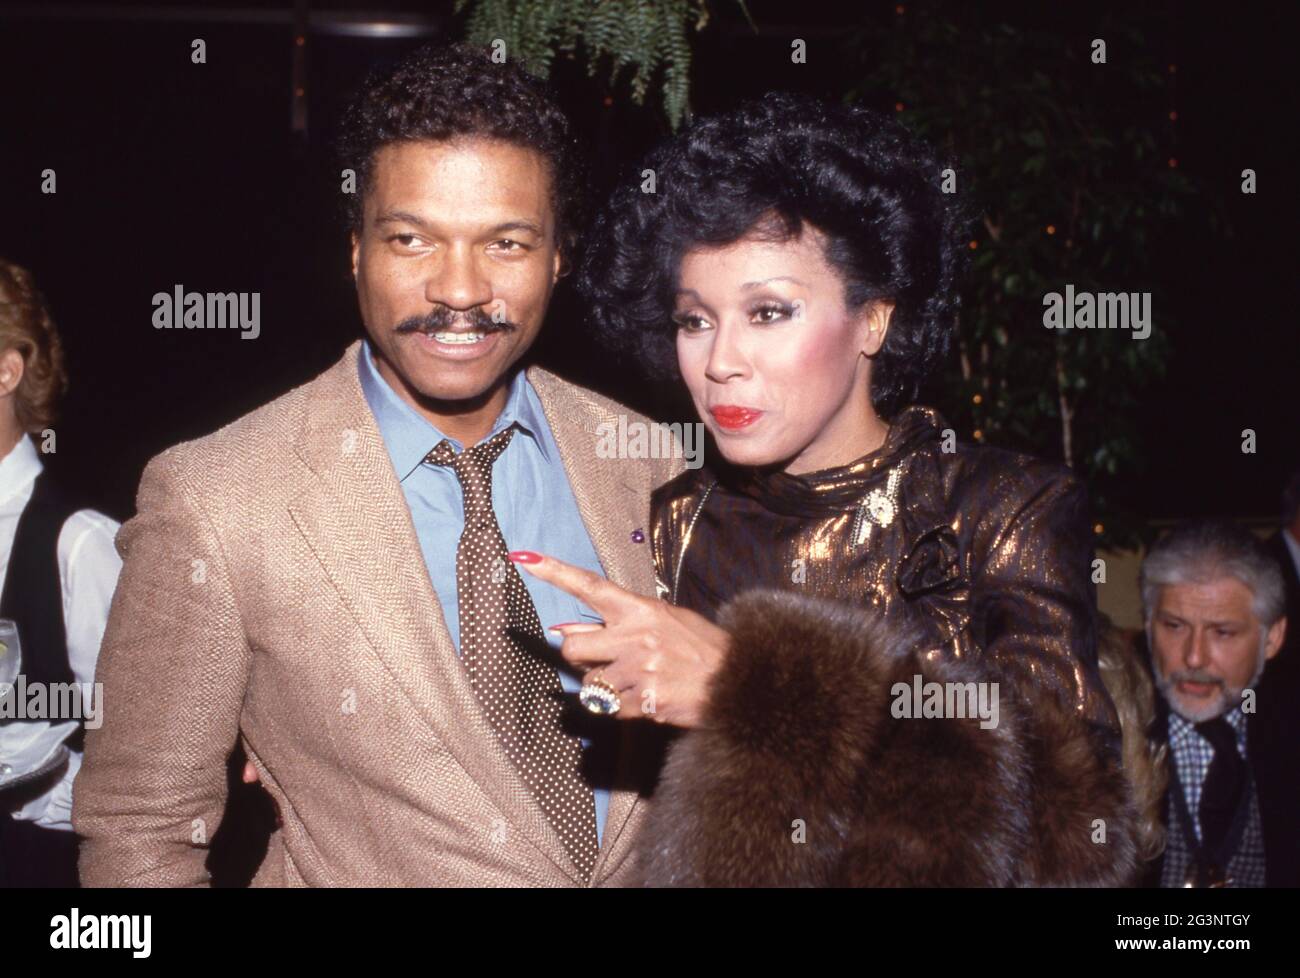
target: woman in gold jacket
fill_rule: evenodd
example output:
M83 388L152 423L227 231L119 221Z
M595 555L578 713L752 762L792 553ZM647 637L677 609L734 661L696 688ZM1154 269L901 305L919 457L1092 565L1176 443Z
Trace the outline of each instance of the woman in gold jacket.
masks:
M892 120L861 109L775 94L687 128L637 169L656 174L655 194L637 184L617 193L597 224L580 277L601 329L622 348L680 378L718 448L710 464L659 488L653 500L652 542L664 601L647 600L540 554L516 554L522 567L587 601L605 624L560 624L565 659L584 671L583 705L631 721L652 720L680 728L653 799L645 856L646 879L659 885L1117 885L1130 881L1135 860L1132 808L1121 769L1116 714L1098 675L1090 525L1084 488L1064 467L994 448L960 445L935 411L916 403L921 385L950 347L965 234L956 195L944 194L941 162ZM1039 326L1013 342L1053 342Z

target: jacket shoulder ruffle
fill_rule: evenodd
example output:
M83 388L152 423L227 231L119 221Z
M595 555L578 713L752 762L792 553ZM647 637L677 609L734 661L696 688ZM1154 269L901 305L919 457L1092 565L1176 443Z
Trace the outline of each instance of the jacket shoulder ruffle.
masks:
M985 729L978 718L895 719L890 708L896 684L997 682L998 676L979 663L930 655L903 619L883 620L851 607L784 592L755 590L726 605L718 620L732 635L728 655L711 686L704 727L688 731L674 744L652 803L646 838L646 878L651 885L910 886L1125 885L1135 868L1131 807L1119 760L1108 755L1085 722L1061 708L1051 695L1028 700L1001 682L998 725Z
M952 515L957 511L976 517L980 526L972 531L978 543L989 547L1020 514L1036 503L1051 499L1053 505L1068 508L1059 517L1073 525L1090 529L1086 484L1070 469L1061 463L998 447L959 443L956 451L950 453L928 448L923 454L933 467L932 484L943 487L943 515Z

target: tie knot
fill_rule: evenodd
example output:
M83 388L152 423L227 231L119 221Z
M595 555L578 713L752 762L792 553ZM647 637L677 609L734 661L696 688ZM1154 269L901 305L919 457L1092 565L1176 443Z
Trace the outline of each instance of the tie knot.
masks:
M424 459L429 463L451 467L456 474L466 495L466 502L473 506L490 504L491 471L494 463L504 450L512 437L514 430L512 425L488 439L466 449L458 454L447 439L441 440Z
M1200 735L1211 744L1217 756L1237 753L1237 743L1236 732L1224 716L1220 716L1210 720L1196 724L1195 728Z

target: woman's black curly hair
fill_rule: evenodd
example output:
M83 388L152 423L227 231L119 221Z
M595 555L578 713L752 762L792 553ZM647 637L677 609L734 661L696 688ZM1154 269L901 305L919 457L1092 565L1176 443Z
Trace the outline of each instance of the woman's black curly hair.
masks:
M460 137L483 137L500 139L538 152L549 164L552 180L552 202L561 252L570 257L582 229L586 188L581 155L568 119L540 80L529 74L518 62L495 63L488 50L464 44L422 46L390 69L374 71L361 86L342 115L336 148L341 166L356 170L357 192L346 197L346 217L353 232L361 231L364 199L371 183L376 152L389 143L414 140L448 140Z
M957 284L964 258L965 219L954 195L941 192L943 165L932 150L889 117L861 108L790 94L771 94L728 113L697 121L651 153L640 169L654 171L655 192L643 192L640 172L615 192L607 208L597 216L586 244L578 284L591 305L597 332L618 350L632 353L657 375L677 376L671 315L682 257L694 246L728 244L752 234L789 240L809 224L825 234L827 260L843 277L850 309L878 299L895 303L887 338L873 365L871 398L875 408L885 419L917 398L921 383L949 349L959 303Z

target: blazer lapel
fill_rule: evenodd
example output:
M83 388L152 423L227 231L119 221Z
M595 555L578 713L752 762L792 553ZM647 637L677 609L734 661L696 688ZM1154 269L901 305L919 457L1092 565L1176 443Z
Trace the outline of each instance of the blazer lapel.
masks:
M559 839L513 767L486 718L455 651L427 571L406 501L356 374L360 340L349 347L343 359L311 385L295 449L318 479L289 505L292 517L379 660L459 764L531 843L577 883L583 881Z
M618 416L574 386L543 369L532 366L526 373L541 401L583 521L606 577L625 589L648 596L654 596L654 573L648 540L649 499L653 488L651 467L620 459L599 457L596 450L600 424L618 424ZM599 882L616 853L631 845L630 836L620 844L625 828L639 802L639 792L633 787L621 787L611 791L600 855L592 879ZM641 724L622 722L617 784L634 785L639 780L636 765L654 752L643 750ZM640 529L648 542L640 546L631 542L631 532Z

